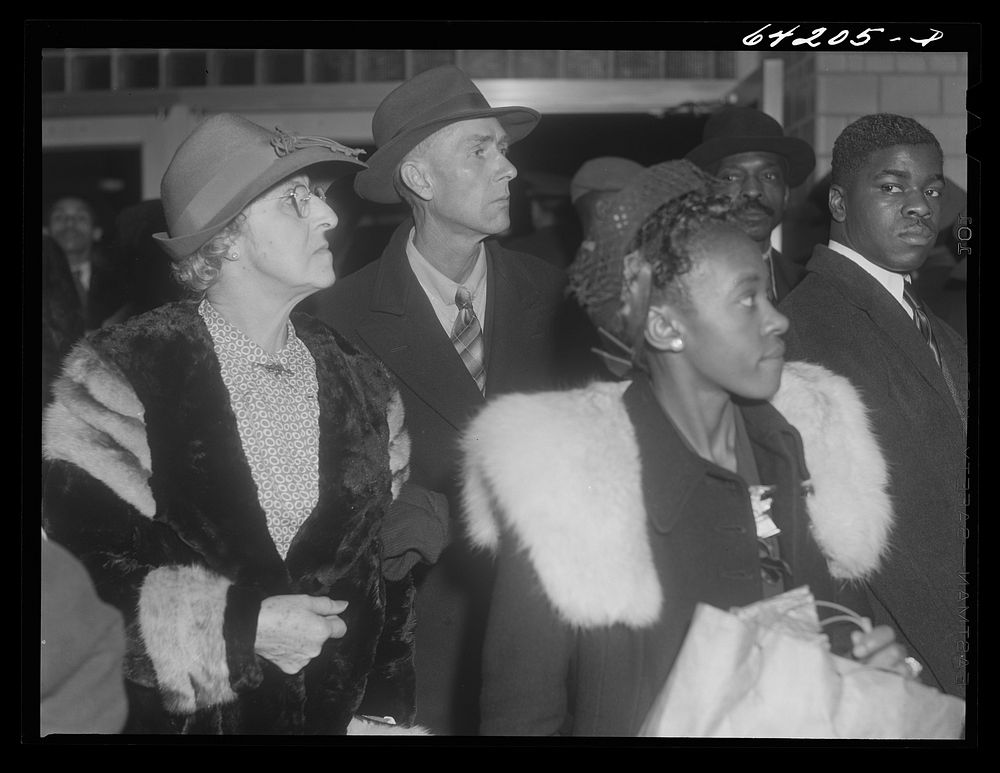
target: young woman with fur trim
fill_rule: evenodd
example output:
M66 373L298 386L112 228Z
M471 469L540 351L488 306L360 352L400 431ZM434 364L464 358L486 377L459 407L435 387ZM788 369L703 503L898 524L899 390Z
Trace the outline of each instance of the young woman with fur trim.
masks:
M338 222L323 193L334 178L363 166L355 151L328 139L271 132L235 114L206 118L181 145L163 177L161 192L169 232L156 234L182 283L201 294L199 301L173 303L91 335L69 354L43 422L43 447L48 466L42 513L46 532L84 562L101 597L124 614L128 637L125 671L129 709L126 733L306 733L382 732L413 720L412 587L407 577L389 582L383 575L380 531L384 515L406 477L409 449L399 396L383 367L319 323L292 310L302 299L335 281L327 234Z
M557 734L635 736L671 670L698 601L728 610L807 583L816 598L845 603L864 615L868 610L859 582L875 569L885 548L891 521L884 464L858 394L846 380L815 365L782 362L787 321L767 300L765 267L758 249L730 218L728 200L703 192L707 177L684 160L650 167L620 193L610 216L583 247L571 269L571 286L605 336L620 342L630 380L601 383L570 391L515 395L498 399L478 416L464 437L467 525L473 542L497 553L498 570L484 655L483 734L511 735ZM892 629L882 627L846 635L840 649L876 665L907 671Z

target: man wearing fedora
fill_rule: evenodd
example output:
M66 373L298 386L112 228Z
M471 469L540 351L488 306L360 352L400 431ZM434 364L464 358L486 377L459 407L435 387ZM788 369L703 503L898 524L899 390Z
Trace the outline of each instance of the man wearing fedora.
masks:
M433 542L440 539L442 509L452 537L437 562L416 564L416 669L418 722L441 735L478 733L479 671L492 570L485 554L474 554L458 528L460 432L489 396L550 386L555 378L559 316L564 297L565 273L537 257L504 249L491 238L509 228L509 185L518 172L507 158L507 148L534 129L540 114L526 107L492 108L469 77L455 66L444 66L420 73L390 92L373 115L373 134L377 148L355 181L355 191L366 200L388 204L405 200L413 215L398 227L380 258L333 285L318 316L384 362L401 387L411 441L409 497L402 496L389 527L397 544L405 531L421 556L433 554Z
M804 276L804 269L772 246L771 233L783 220L792 188L804 182L815 166L815 155L811 145L800 139L786 136L780 124L770 116L758 110L746 107L727 107L712 115L705 124L701 143L687 154L687 158L721 180L719 191L733 197L739 222L760 248L771 274L769 296L774 303L785 296Z

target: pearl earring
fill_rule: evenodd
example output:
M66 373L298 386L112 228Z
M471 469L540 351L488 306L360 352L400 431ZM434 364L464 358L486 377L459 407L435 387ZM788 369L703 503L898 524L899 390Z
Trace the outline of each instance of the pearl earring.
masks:
M683 341L680 339L673 339L670 344L670 349L675 352L683 350L684 345Z
M234 250L231 254L230 259L234 261L238 260L239 256L239 255L238 251Z

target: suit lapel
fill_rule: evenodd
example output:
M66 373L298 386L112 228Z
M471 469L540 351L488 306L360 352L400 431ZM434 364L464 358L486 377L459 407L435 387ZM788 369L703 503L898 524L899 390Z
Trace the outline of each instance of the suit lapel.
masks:
M487 368L487 395L494 395L509 391L522 382L519 376L528 366L529 360L525 348L532 339L540 335L540 303L535 290L527 283L520 280L511 262L496 254L496 244L487 243L488 282L485 347Z
M819 244L810 263L810 269L823 274L844 288L847 297L859 308L866 312L875 326L888 336L896 349L909 360L913 367L955 412L959 413L951 391L930 349L917 330L912 320L897 301L876 280L850 260Z
M771 268L774 278L776 295L779 301L787 295L802 278L805 272L803 268L786 257L778 250L772 248L771 255Z
M412 223L409 219L401 225L394 234L381 260L370 303L371 316L357 328L359 335L398 380L457 429L462 428L470 413L483 403L483 397L443 328L411 269L405 253L405 246Z

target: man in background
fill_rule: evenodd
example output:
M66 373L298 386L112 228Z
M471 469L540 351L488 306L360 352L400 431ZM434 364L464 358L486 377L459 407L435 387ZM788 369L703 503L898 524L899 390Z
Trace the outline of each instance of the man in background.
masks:
M761 111L745 107L727 107L712 115L705 124L701 143L687 154L687 158L721 180L718 191L728 195L734 200L737 219L745 231L758 245L770 272L769 296L773 303L779 301L805 276L803 268L774 248L771 242L773 232L783 221L790 197L790 190L804 182L815 168L815 155L811 146L800 138L786 137L780 123Z
M50 208L47 220L48 233L60 248L68 264L79 299L87 330L93 330L108 322L120 321L117 315L127 301L127 283L112 263L111 258L100 246L104 230L98 218L96 209L90 201L78 194L57 198Z

